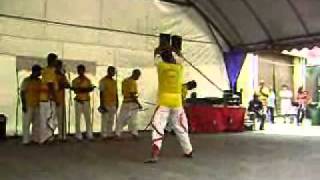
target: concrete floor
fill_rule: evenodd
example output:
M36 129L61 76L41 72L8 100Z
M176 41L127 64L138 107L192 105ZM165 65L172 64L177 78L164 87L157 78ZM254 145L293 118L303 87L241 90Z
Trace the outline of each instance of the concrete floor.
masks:
M197 180L311 180L318 180L320 176L320 137L292 136L259 134L247 132L238 134L192 134L192 140L195 151L195 156L192 160L182 158L180 148L174 136L167 136L163 149L161 161L157 164L148 165L142 163L149 156L150 144L150 133L144 133L140 141L126 140L122 142L111 141L105 142L100 140L79 143L71 139L68 143L37 146L26 146L20 145L20 141L14 139L0 144L0 180L7 180L112 180Z

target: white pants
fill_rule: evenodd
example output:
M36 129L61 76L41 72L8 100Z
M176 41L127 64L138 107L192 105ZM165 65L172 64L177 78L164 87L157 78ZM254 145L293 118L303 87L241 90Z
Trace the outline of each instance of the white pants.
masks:
M162 106L161 106L157 108L155 112L154 117L152 124L153 129L152 134L152 145L153 153L159 153L162 145L162 143L164 136L164 130L167 124L167 121L170 120L171 122L172 127L175 132L183 151L186 155L192 152L192 145L191 145L188 133L188 121L185 113L183 108L174 108L174 109Z
M59 139L66 139L66 120L65 111L65 107L64 105L60 105L56 107L56 111L58 123L58 133Z
M123 128L127 125L128 125L128 130L134 135L138 135L138 132L136 122L136 117L139 110L139 107L137 103L133 103L129 102L131 103L122 103L119 115L116 126L116 134L117 136L121 136L121 132Z
M23 133L23 137L22 141L24 145L25 144L29 143L31 139L36 142L39 142L38 138L39 136L39 116L40 116L39 111L39 107L28 107L27 110L27 112L23 113L23 127L22 129ZM30 126L32 122L32 135L30 139Z
M112 136L112 132L114 123L114 119L117 111L116 106L109 106L111 107L106 107L107 112L103 113L102 112L101 119L101 133L102 137L105 137Z
M55 102L51 101L47 101L49 102L40 102L40 112L39 131L39 139L38 143L43 143L51 137L52 137L55 129L57 125L56 106Z
M88 139L92 139L93 137L92 132L91 115L91 110L90 103L89 101L85 101L81 102L76 101L75 104L75 118L76 134L76 138L80 140L82 139L82 135L80 125L81 114L82 115L83 113L86 125L86 134Z

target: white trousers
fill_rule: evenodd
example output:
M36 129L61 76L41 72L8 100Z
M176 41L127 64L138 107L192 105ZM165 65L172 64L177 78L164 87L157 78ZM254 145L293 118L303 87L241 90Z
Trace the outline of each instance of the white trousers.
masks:
M58 135L59 139L64 139L65 141L66 137L66 116L65 107L64 105L60 105L56 107L56 111L58 123Z
M121 136L122 129L127 125L128 125L128 130L134 135L138 135L138 131L136 121L136 117L139 110L139 107L137 103L133 103L129 102L131 103L122 103L120 110L120 111L116 126L116 134L117 136Z
M38 138L39 136L39 115L40 117L39 111L39 107L28 107L27 112L24 112L23 115L23 125L22 129L23 133L23 137L22 140L23 144L27 144L28 143L32 140L36 142L39 142ZM32 123L32 128L31 139L30 137L30 126Z
M80 121L82 113L83 115L85 120L86 126L86 134L88 139L92 139L93 138L92 131L91 114L91 110L90 103L89 101L85 101L81 102L76 101L75 104L75 120L76 134L76 138L80 140L82 139L82 135L80 125L81 125Z
M117 111L116 106L109 106L111 107L106 107L107 112L103 113L102 112L101 119L101 133L102 137L107 137L112 136L112 131L113 129L115 116Z
M160 152L164 135L164 130L167 124L167 120L171 121L171 125L176 134L176 135L184 153L188 154L193 151L192 150L192 145L191 145L188 133L188 121L185 113L183 108L170 108L162 106L161 106L156 109L153 120L152 125L153 129L152 134L152 143L153 151L157 151Z
M55 129L57 125L56 106L55 102L51 101L47 101L49 102L40 102L40 112L39 131L39 139L38 143L42 144L43 143L51 137L53 136L54 132Z

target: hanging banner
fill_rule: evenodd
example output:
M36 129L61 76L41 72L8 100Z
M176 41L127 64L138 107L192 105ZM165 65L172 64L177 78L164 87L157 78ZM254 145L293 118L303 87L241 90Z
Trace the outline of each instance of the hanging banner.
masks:
M241 70L243 64L245 59L246 54L244 51L240 50L232 50L234 51L226 52L224 54L224 60L228 76L229 79L230 87L232 90L236 91L236 86L237 80Z

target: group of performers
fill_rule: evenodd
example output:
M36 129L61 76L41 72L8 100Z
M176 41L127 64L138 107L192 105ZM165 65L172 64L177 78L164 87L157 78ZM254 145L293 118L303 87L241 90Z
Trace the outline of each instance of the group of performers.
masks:
M307 104L311 101L308 91L304 90L303 87L299 87L296 98L296 100L293 100L293 94L287 85L282 85L280 92L279 90L280 110L280 114L284 119L284 123L286 123L287 118L290 118L290 123L293 123L294 117L296 118L298 126L302 125L306 110ZM267 117L268 117L270 122L274 124L275 122L274 117L274 113L276 105L275 106L276 96L274 90L266 87L264 81L260 81L259 88L255 93L253 99L250 101L248 111L251 112L252 117L256 117L260 122L260 130L264 130L264 124Z
M47 67L42 68L38 65L33 65L31 75L23 80L21 87L21 94L23 117L23 144L37 143L42 144L53 141L55 128L58 127L58 139L66 141L65 109L65 89L71 89L75 94L74 100L75 104L75 138L80 141L83 139L80 127L80 120L82 115L84 116L86 128L86 133L85 137L90 140L93 139L91 115L90 94L96 88L86 75L86 67L80 64L77 67L78 76L69 84L63 69L63 63L56 54L50 53L47 57ZM191 158L193 152L188 133L188 121L183 106L187 91L196 87L195 80L184 84L183 58L181 51L173 47L169 43L158 47L155 52L155 63L158 73L158 103L150 124L152 128L152 157L145 162L153 163L158 161L167 123L173 129L179 141L183 151L185 158ZM101 79L99 83L100 99L100 105L98 110L101 114L101 137L108 139L121 139L121 134L124 127L128 124L128 129L134 138L138 138L138 130L135 121L135 117L142 106L138 98L138 91L137 82L141 75L140 69L134 69L131 76L126 78L122 82L122 92L123 100L119 111L119 115L117 115L119 104L117 82L115 76L117 72L115 67L109 65L106 76ZM114 132L113 129L114 123L116 123ZM30 127L32 123L32 128L30 134Z

